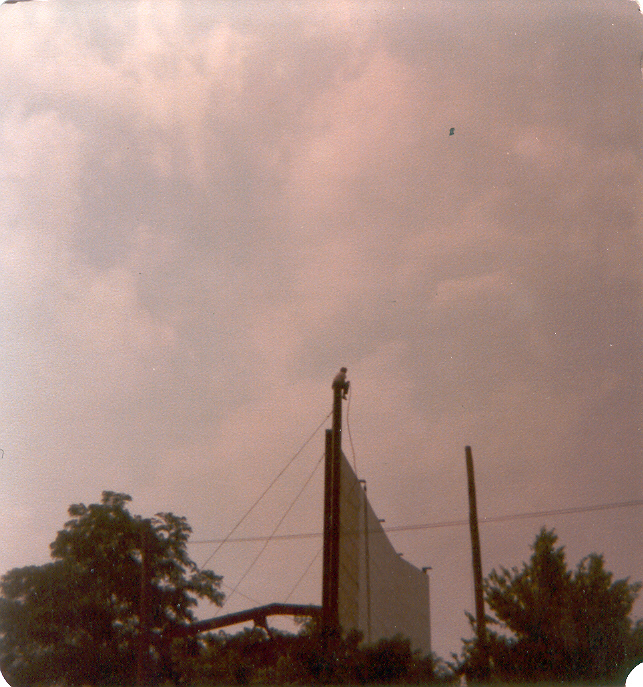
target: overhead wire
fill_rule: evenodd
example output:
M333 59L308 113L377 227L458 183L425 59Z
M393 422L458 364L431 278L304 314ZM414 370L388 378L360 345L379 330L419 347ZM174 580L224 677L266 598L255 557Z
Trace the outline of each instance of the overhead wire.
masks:
M493 516L479 518L479 523L490 523L549 516L573 514L630 507L643 505L643 499L636 499L630 501L624 502L575 507L542 511L535 511L522 513ZM426 529L443 527L469 525L469 519L464 520L452 521L414 525L396 526L387 528L387 532L407 531L419 529Z
M236 589L236 593L257 606L261 605L261 602L260 602L252 597L237 590ZM232 586L228 585L221 581L221 585L226 588L234 592L234 588Z
M309 564L299 578L292 589L286 597L284 603L288 602L302 581L311 569L316 561L319 557L323 550L323 546L319 547L315 555L312 559Z
M352 384L348 390L348 398L346 416L347 431L351 450L355 474L357 474L356 454L352 438L350 426L350 408L352 396ZM285 598L284 603L288 602L319 557L323 550L323 546L318 549L318 550L289 593ZM277 537L273 537L274 540Z
M353 385L349 386L348 395L347 411L346 416L347 431L351 448L354 469L356 476L358 473L356 462L356 456L353 443L350 426L350 407L352 395L352 386Z
M321 428L332 414L332 409L313 432L272 481L255 501L231 530L225 538L221 540L211 540L211 543L218 543L218 545L212 554L206 559L200 568L204 568L214 557L220 549L230 538L246 519L268 492L280 478L300 454Z
M536 511L495 516L482 517L478 519L480 523L490 523L557 515L564 515L632 507L643 505L643 498L629 501L549 510L545 511ZM469 519L441 521L430 523L414 524L388 527L384 528L384 532L396 532L454 527L469 525ZM231 543L240 543L262 541L266 539L266 535L237 538L227 538L223 540L197 540L190 542L194 544ZM306 539L322 537L322 532L310 532L306 533L295 533L272 536L272 540L283 539Z
M262 547L245 571L228 596L228 601L231 599L266 549L269 544L273 539L275 534L306 488L311 481L324 458L323 453L313 469L311 473L282 516L275 526L271 534L266 538Z

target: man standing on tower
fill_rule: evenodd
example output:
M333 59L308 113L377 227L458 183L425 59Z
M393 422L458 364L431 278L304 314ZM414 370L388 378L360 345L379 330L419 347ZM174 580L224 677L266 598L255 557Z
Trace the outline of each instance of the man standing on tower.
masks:
M347 368L342 366L339 373L335 377L332 384L332 389L340 389L343 393L343 399L347 398L350 382L346 380Z

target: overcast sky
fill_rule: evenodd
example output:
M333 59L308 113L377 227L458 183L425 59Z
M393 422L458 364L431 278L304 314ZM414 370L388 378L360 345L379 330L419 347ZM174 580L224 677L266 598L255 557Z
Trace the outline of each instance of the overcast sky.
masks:
M0 261L1 353L0 570L45 562L70 503L99 501L102 489L129 493L133 513L168 511L187 516L197 542L225 536L330 412L332 376L345 364L352 386L345 451L367 484L373 508L392 527L467 519L465 444L473 446L480 518L624 502L643 498L641 434L641 87L642 21L637 4L628 0L532 2L410 1L402 2L205 2L201 0L49 0L0 6ZM632 507L481 524L483 569L522 564L540 526L555 527L573 565L590 552L602 552L617 577L643 578L642 508ZM416 566L431 565L433 649L446 658L470 632L463 611L474 611L468 527L457 526L390 533L394 545ZM226 612L275 601L320 602L321 538L272 543L226 606ZM321 430L235 535L269 535L318 462L325 442ZM278 533L320 532L322 470L318 469ZM232 589L262 546L257 543L227 543L208 563ZM195 543L189 551L199 565L209 559L217 544Z

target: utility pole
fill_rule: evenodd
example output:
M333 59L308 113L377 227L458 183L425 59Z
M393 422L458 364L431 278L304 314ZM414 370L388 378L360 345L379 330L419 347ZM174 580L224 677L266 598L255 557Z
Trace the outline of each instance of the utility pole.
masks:
M332 430L327 429L325 435L325 472L324 495L323 562L322 585L322 629L327 632L338 623L336 612L337 603L333 601L332 592L334 588L333 579L337 576L336 555L336 542L338 538L333 519L334 474L335 470L332 447Z
M346 396L349 386L346 376L347 369L343 367L332 382L333 398L332 429L326 430L325 449L324 527L323 573L322 588L322 634L324 645L324 653L328 659L328 670L332 670L330 659L340 632L338 599L339 592L340 495L342 401Z
M472 451L470 446L465 446L465 454L468 480L469 514L472 551L472 557L476 614L476 627L478 643L480 679L485 682L489 676L489 663L483 591L481 553L480 541L478 525L476 495Z

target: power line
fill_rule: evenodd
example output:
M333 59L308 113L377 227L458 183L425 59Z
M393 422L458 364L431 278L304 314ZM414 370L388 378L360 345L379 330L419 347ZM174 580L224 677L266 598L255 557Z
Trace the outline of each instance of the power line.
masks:
M555 515L561 515L581 513L630 507L643 505L643 498L625 502L576 507L543 511L537 511L522 513L497 516L484 517L479 520L483 523L489 523L548 516ZM386 531L406 531L420 529L425 529L454 526L468 525L469 520L458 520L416 525L400 526L388 528Z
M236 593L243 597L252 603L256 606L260 606L261 602L241 592L226 584L222 580L221 585L223 586L230 590L231 590L231 594L236 591Z
M232 535L240 526L250 514L267 493L274 485L300 454L321 428L332 414L332 409L294 455L282 469L251 506L237 523L223 540L212 540L206 543L218 543L218 545L212 554L206 560L200 568L204 568L216 554L223 545L228 541Z
M574 514L639 506L643 505L643 499L636 499L630 501L541 511L537 511L479 518L481 523L488 523L501 522L547 516ZM306 539L322 537L322 532L310 532L276 535L271 537L257 536L208 540L197 540L190 542L191 544L238 543L264 541L269 538L273 540ZM384 532L396 532L466 526L470 522L466 519L461 520L441 521L430 523L396 526L384 528Z
M230 600L244 580L250 572L267 547L270 542L275 536L275 534L306 488L312 479L323 459L323 453L310 475L305 482L274 528L270 536L265 541L261 549L247 568L230 593L228 597L228 601Z

